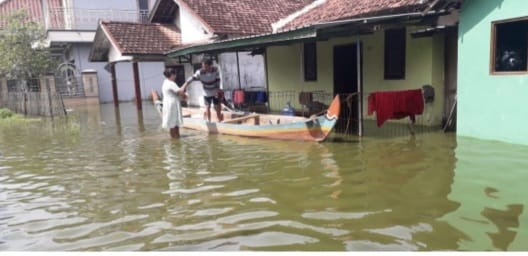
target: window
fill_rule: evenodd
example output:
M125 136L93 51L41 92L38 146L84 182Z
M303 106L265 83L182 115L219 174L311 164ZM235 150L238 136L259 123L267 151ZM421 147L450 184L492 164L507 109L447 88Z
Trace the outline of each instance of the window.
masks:
M40 92L41 88L40 87L40 83L39 79L30 79L28 80L7 80L7 84L8 92Z
M521 72L528 72L527 62L528 54L528 18L505 22L497 22L492 24L492 60L491 69L492 73L512 72L516 73Z
M304 70L304 77L305 81L316 81L317 79L317 53L316 44L315 42L311 42L309 43L305 43L304 46L303 50Z
M385 30L384 55L384 79L405 79L405 66L406 44L406 28L401 28L399 29L389 29Z
M148 0L137 0L139 12L139 22L143 23L147 23L148 21L148 17L149 7Z

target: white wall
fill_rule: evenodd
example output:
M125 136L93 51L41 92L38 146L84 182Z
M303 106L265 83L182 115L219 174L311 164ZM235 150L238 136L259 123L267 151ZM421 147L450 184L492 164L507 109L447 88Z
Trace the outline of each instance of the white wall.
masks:
M88 0L90 1L84 0L73 0L73 4L72 8L81 9L101 9L124 10L138 10L138 5L136 0Z
M241 88L248 90L266 90L267 87L265 74L264 59L262 55L251 56L248 52L239 52L240 78L241 84L239 88L238 72L235 53L224 53L219 55L218 62L213 63L221 70L221 87L226 93L226 98L231 100L230 96L233 90ZM196 80L188 88L189 99L188 103L193 106L203 106L203 95L204 93L202 84ZM193 66L189 64L185 64L186 79L194 74ZM199 56L196 56L192 59L194 63L200 63L203 57Z
M208 32L206 27L200 20L195 18L186 8L180 7L180 19L181 29L182 43L186 43L203 40L208 38L211 36Z
M257 55L253 56L249 55L249 52L238 52L239 59L240 75L240 86L239 82L236 57L236 53L224 53L219 56L220 67L221 67L223 73L222 81L224 90L232 90L241 88L244 89L254 89L258 88L262 89L266 89L266 79L265 74L264 59L262 55Z
M75 63L79 71L81 72L86 69L93 69L97 71L99 87L99 97L101 103L113 102L111 78L111 74L103 68L107 62L89 62L88 58L92 44L74 44L71 49L70 56L75 59ZM151 89L161 90L161 87L164 77L163 78L164 62L140 62L139 65L141 96L144 99L149 99ZM132 63L128 62L116 63L116 72L119 100L122 101L130 101L135 100L134 80Z

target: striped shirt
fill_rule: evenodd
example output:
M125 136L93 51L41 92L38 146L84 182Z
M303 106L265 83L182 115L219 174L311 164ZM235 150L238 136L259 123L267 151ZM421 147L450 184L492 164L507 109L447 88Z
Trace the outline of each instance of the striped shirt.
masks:
M203 85L204 93L205 91L205 96L209 97L212 96L216 96L219 88L220 88L220 75L219 71L217 67L211 67L211 70L208 72L203 69L201 69L197 70L195 74L193 76L193 80L197 80L201 82Z

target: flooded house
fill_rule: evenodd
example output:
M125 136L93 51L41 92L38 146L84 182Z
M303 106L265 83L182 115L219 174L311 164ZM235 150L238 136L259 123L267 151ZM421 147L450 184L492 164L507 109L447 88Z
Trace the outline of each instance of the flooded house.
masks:
M167 53L172 59L195 54L210 54L224 52L251 51L261 53L264 57L270 111L280 111L285 104L291 104L299 114L312 113L322 109L334 95L341 94L346 103L345 110L340 118L342 123L337 129L342 132L361 135L380 128L380 119L372 126L376 117L369 108L369 98L376 93L392 93L405 97L411 93L426 94L425 105L416 107L419 113L414 122L424 127L443 127L449 118L456 94L457 60L457 33L459 1L420 1L416 0L386 1L357 1L329 0L312 2L269 24L274 30L266 33L177 48ZM410 122L406 118L395 122L404 123ZM401 117L389 115L389 119ZM411 117L415 114L402 114Z
M113 101L116 106L119 104L120 94L126 94L133 91L135 96L135 102L138 109L142 109L142 100L147 97L151 90L155 90L159 89L161 82L148 82L140 80L140 74L146 75L160 79L165 65L165 59L164 52L174 46L181 44L181 32L175 25L154 23L139 23L112 21L101 21L98 27L95 37L93 46L89 57L90 61L105 62L110 71L112 84L111 89L112 91ZM120 82L117 78L116 66L122 63L127 63L132 62L133 70L134 91L130 87L125 88L123 93L119 86ZM140 69L139 63L152 63L152 62L160 64L157 70L144 70ZM179 78L184 80L183 73Z
M458 117L457 134L461 136L468 136L482 139L497 140L511 143L528 144L528 130L526 123L527 109L520 105L528 91L528 68L527 64L528 32L528 8L525 1L506 0L498 1L477 1L469 0L464 2L460 15L459 36L458 42L459 48L458 103L457 107Z
M5 0L0 5L0 12L2 16L16 10L24 9L35 22L42 24L47 34L47 42L52 54L52 58L56 58L60 64L53 74L57 92L66 98L79 99L92 99L103 103L112 101L112 82L110 70L106 63L95 63L88 60L99 20L109 20L144 23L148 21L149 10L153 7L154 1L150 0L127 1L115 0L95 0L91 1L71 0L60 1L54 0ZM135 99L134 89L133 62L120 62L115 66L117 82L120 90L119 101L129 101ZM158 85L163 81L162 76L157 74L164 67L162 62L144 62L139 64L142 72L138 75L142 85L146 86L143 91L150 91L148 85ZM146 98L148 94L140 95Z
M244 36L264 33L272 31L271 23L280 18L285 17L291 12L312 1L305 0L295 1L274 1L269 5L261 5L259 1L215 1L193 0L176 1L172 0L160 0L155 2L149 17L149 23L165 26L174 26L180 35L180 42L166 45L165 52L178 48ZM156 58L164 62L165 67L176 68L179 74L177 83L180 85L200 67L201 61L205 58L212 58L221 71L221 86L226 92L228 100L232 100L233 90L242 89L256 91L265 91L267 87L267 82L265 78L264 60L263 55L250 51L185 54L174 58L163 58L155 55L160 53L153 51L144 51L142 52L129 52L123 55L139 60L143 59ZM117 22L109 21L100 25L100 33L96 36L90 60L114 63L118 64L119 60L111 58L110 52L120 50L116 43L107 43L112 41L115 33L109 30L105 30L105 27L113 26ZM158 43L157 39L145 33L135 33L134 37L121 38L113 41L133 41L147 45ZM189 89L189 104L195 106L203 105L202 87L193 85ZM145 25L131 25L127 26L145 27ZM160 87L162 83L158 83L156 90Z

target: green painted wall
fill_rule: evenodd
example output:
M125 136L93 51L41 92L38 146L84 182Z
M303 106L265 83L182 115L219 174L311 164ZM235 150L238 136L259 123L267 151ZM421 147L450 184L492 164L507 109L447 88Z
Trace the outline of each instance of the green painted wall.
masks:
M522 106L528 96L528 74L506 75L490 75L491 23L494 21L528 16L528 3L524 0L465 0L461 12L459 28L459 49L457 135L462 136L469 136L484 139L498 140L513 143L528 144L528 107Z
M365 118L372 118L376 116L367 116L366 112L367 98L368 94L375 91L390 90L417 89L428 83L435 87L435 102L426 105L423 115L418 117L418 122L431 125L439 125L442 121L444 94L444 37L440 35L432 37L414 39L408 36L406 51L406 78L402 80L384 80L384 34L382 30L373 34L359 37L336 38L326 41L317 42L317 56L318 80L314 82L305 82L302 75L301 58L302 45L298 44L287 46L268 47L267 54L268 85L270 91L281 91L285 90L300 91L311 91L322 90L333 93L333 46L351 44L360 39L363 44L363 68L364 114ZM415 31L417 27L408 27L408 33Z

